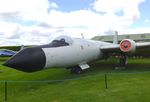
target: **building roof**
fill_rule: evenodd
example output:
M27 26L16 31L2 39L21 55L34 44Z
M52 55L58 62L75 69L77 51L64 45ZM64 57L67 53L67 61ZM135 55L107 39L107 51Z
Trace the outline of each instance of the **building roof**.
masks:
M143 42L147 41L145 42L150 41L150 33L142 33L140 34L122 34L118 35L118 40L120 41L124 39L131 39L137 42L140 41L145 41ZM100 36L96 36L93 38L91 39L96 40L109 42L112 42L113 40L114 35L104 35Z

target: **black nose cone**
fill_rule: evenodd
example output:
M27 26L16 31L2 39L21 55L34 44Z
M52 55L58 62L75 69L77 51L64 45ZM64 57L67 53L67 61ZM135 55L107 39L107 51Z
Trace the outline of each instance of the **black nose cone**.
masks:
M14 56L3 64L4 65L12 68L16 68L15 69L27 72L32 72L41 70L45 67L46 59L45 54L42 49L37 47L38 48L34 47L32 48L28 48L24 49L19 52Z

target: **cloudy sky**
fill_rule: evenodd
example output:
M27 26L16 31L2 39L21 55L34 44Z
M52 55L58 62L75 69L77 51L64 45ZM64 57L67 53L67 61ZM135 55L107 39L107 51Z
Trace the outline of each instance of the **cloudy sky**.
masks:
M72 37L81 37L82 32L86 38L90 39L89 38L109 32L117 30L120 33L135 33L150 32L150 12L149 14L150 6L150 0L0 0L0 45L20 45L25 44L23 45L43 44L48 43L57 36L62 35L68 35Z

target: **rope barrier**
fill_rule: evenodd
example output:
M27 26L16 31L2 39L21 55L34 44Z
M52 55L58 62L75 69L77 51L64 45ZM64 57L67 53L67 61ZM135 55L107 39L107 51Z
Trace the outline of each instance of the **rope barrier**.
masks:
M4 102L7 102L8 98L8 91L7 93L8 89L8 83L47 83L62 82L67 81L78 80L82 79L95 77L104 76L105 88L106 89L108 89L108 74L110 78L111 75L118 75L122 74L129 75L141 74L150 73L150 71L145 71L143 72L130 72L126 73L128 72L116 73L113 72L109 73L104 73L106 74L102 73L98 74L98 72L96 75L92 74L90 74L87 76L83 76L79 78L80 77L71 78L67 79L55 80L47 80L39 81L33 80L27 81L29 80L23 80L25 81L21 80L20 81L18 80L0 80L0 83L4 83Z
M95 76L95 74L90 74L87 76L78 77L72 78L63 79L55 80L40 80L42 81L38 80L0 80L0 83L5 83L7 81L9 83L49 83L62 82L66 81L79 80L88 78L93 77L95 77L104 76L105 74L110 75L120 75L121 74L126 75L130 75L141 74L150 73L150 71L146 71L142 72L112 72L102 73L98 74L98 72Z

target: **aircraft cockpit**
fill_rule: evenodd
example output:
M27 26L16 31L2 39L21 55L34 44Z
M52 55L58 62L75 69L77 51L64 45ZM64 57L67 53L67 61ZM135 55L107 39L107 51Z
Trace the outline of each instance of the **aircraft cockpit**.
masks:
M68 46L72 45L73 41L71 37L67 36L60 36L55 39L50 43L51 47L57 47L64 46Z

